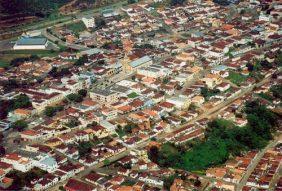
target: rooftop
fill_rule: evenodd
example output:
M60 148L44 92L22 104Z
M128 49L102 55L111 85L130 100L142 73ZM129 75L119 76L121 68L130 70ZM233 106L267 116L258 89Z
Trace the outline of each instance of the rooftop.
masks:
M21 37L16 43L16 45L45 45L47 42L47 38L41 37Z
M147 62L151 61L151 58L148 56L144 56L131 62L130 65L135 68L136 67L137 67Z

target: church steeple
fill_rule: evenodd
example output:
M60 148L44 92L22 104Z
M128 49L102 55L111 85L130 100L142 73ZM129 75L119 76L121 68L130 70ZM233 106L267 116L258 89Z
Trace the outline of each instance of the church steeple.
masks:
M131 40L129 39L122 39L123 48L125 56L124 57L121 62L122 63L123 71L124 72L129 72L130 70L130 64L129 66L130 60L128 56L130 54L133 47L133 44Z

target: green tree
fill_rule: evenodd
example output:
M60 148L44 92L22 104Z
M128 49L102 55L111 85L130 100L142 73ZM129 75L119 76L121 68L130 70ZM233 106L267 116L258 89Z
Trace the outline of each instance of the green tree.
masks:
M77 61L76 61L74 65L77 66L82 66L86 63L88 62L88 56L86 55L81 56Z
M71 128L77 127L80 123L78 120L79 119L73 118L71 119L70 119L68 123L65 125Z
M78 91L78 94L82 96L83 97L85 97L87 94L87 90L83 89L82 89Z
M83 100L83 96L82 96L79 94L72 93L72 94L67 95L67 99L71 102L81 102Z
M168 176L170 177L164 178L163 183L164 181L164 186L163 186L165 190L170 190L170 188L172 185L174 181L177 176L176 174L172 175Z
M97 29L99 29L106 25L106 23L104 19L100 17L97 17L95 20L95 24Z
M191 171L198 170L202 170L215 165L221 164L227 160L229 156L229 152L228 152L226 144L223 140L219 139L217 140L211 140L199 145L195 146L192 150L185 153L184 157L184 169Z
M12 100L12 108L9 109L14 110L20 108L27 108L32 106L30 100L28 96L24 94L21 94L17 96L16 95L15 99Z
M56 112L57 112L56 108L51 106L47 106L44 111L44 114L49 117L51 117L55 116Z
M279 98L281 101L282 99L282 85L280 84L275 85L271 86L270 91L274 97Z
M154 146L150 147L150 148L148 152L148 157L152 162L157 163L158 163L159 154L159 150L157 146Z
M186 1L184 0L171 0L171 4L172 6L181 5Z
M80 157L84 157L88 155L86 154L90 154L93 144L90 142L81 142L80 144L79 142L78 149Z
M26 121L22 120L19 120L11 124L11 128L21 132L22 131L28 127L28 123Z
M132 133L132 129L136 128L138 126L135 124L128 124L123 127L125 128L123 128L126 133Z
M104 161L104 165L107 166L110 164L110 160L109 159L105 159Z

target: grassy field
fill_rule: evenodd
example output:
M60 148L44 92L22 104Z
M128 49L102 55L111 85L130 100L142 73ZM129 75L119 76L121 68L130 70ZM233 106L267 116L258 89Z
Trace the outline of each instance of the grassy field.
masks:
M66 29L67 27L68 29L73 31L74 33L78 33L83 31L87 29L86 28L83 22L82 21L78 21L80 22L77 22L66 25Z
M9 63L4 61L1 61L0 59L0 68L5 68L9 67Z
M128 97L129 98L133 98L131 99L138 97L139 95L135 92L133 92L127 95Z
M32 55L36 55L39 57L53 57L57 56L59 52L58 51L46 50L11 50L9 51L5 51L0 54L0 67L8 67L11 60L16 59L14 58L28 57Z
M237 85L239 85L243 83L247 78L249 76L245 76L239 73L234 72L230 72L228 78L231 82Z

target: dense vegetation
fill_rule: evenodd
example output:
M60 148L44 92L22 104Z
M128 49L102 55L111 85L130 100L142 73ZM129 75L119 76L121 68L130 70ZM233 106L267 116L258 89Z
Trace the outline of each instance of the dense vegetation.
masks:
M7 177L11 178L14 180L12 185L7 189L9 190L22 190L23 187L30 184L31 181L39 177L42 177L47 174L47 172L40 169L36 167L35 167L29 171L24 173L19 171L15 170L12 171L7 174Z
M282 85L280 84L279 84L272 86L270 89L270 91L274 97L279 99L282 100Z
M43 16L47 16L57 9L61 6L71 1L72 0L47 0L49 1L43 0L11 0L7 1L5 0L1 0L1 4L3 11L4 11L9 14L20 14L18 13L29 15Z
M49 117L51 117L55 116L58 111L61 111L65 108L62 106L47 106L44 111L44 114Z
M19 120L11 124L11 128L16 130L20 132L24 130L28 127L28 123L26 121L22 120Z
M213 2L223 6L225 6L229 5L233 3L237 3L240 1L238 0L213 0Z
M217 89L209 89L205 87L204 87L202 88L201 89L201 95L207 100L209 100L209 98L218 94L219 93L221 92Z
M232 122L220 119L215 120L209 123L206 132L206 137L205 141L196 143L191 149L187 151L182 147L176 146L170 143L163 144L159 150L157 147L152 147L149 151L148 155L151 160L157 163L161 166L178 168L193 171L203 170L213 166L221 164L227 160L230 157L239 155L251 149L262 149L272 138L272 133L277 125L277 116L271 111L257 101L246 102L244 112L247 117L248 123L246 126L242 127L235 126Z
M28 96L24 94L21 94L10 100L0 100L0 119L4 119L7 116L8 112L13 111L16 109L21 108L28 108L32 106L30 100Z

